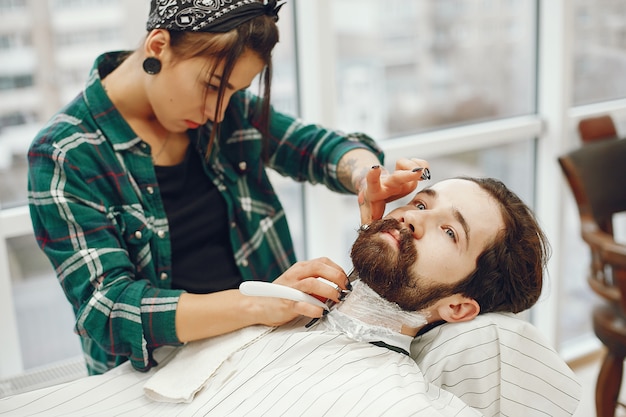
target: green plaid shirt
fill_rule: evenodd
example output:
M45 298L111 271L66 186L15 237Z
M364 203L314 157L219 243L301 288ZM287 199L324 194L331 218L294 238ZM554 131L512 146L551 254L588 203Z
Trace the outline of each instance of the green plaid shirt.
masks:
M171 251L168 224L151 157L150 146L137 136L111 103L100 81L101 74L108 74L119 62L121 53L108 53L96 59L84 92L53 117L34 140L29 151L29 199L32 221L38 243L52 263L61 285L76 314L76 332L80 335L90 374L101 373L127 360L137 369L146 370L155 364L151 352L159 346L180 344L175 332L175 313L181 291L171 289ZM313 125L304 125L299 120L272 111L269 144L269 162L264 164L261 157L261 136L258 130L258 98L247 92L239 92L232 97L217 141L205 166L206 173L226 199L231 242L236 263L244 280L273 280L296 261L285 214L266 173L267 167L296 180L324 184L333 191L348 192L337 180L336 166L342 155L355 147L373 150L382 162L383 156L372 140L362 134L346 135ZM191 146L205 155L211 123L189 133Z

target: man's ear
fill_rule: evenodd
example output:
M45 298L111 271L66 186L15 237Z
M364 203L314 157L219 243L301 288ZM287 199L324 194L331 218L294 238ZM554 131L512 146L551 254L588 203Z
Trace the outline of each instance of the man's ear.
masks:
M471 298L466 297L459 294L454 294L454 295L443 298L437 304L435 309L439 317L447 322L459 322L472 320L480 313L480 307L477 301Z

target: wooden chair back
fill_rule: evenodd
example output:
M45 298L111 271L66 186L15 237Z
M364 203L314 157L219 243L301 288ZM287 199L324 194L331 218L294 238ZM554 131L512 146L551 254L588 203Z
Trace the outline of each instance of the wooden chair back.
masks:
M592 117L580 120L578 124L578 130L583 144L594 142L600 140L613 139L617 139L618 136L616 128L612 118L610 115L604 115L600 116Z
M559 163L575 198L579 213L582 238L587 244L591 252L591 263L588 276L590 287L607 301L590 309L595 334L605 347L606 351L596 383L596 416L601 417L615 417L616 408L622 406L618 401L622 383L624 362L626 358L626 245L615 241L613 222L613 216L617 213L626 212L626 139L612 139L610 140L592 140L558 158Z
M612 267L604 260L606 253L600 242L614 242L613 229L613 217L615 213L626 212L626 140L595 141L569 152L559 158L559 163L575 199L580 217L582 238L591 247L592 263L589 278L590 285L596 292L604 297L617 302L621 302L621 296L614 279L616 274L626 274L626 267L623 271L616 265ZM626 246L624 254L626 258Z

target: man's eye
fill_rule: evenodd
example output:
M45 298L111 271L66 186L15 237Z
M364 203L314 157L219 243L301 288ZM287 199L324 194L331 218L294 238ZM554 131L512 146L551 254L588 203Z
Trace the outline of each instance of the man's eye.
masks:
M425 204L421 202L417 202L416 204L415 202L415 207L419 209L420 210L426 210L426 208Z
M448 228L444 230L446 231L445 232L452 240L456 241L456 235L453 229Z

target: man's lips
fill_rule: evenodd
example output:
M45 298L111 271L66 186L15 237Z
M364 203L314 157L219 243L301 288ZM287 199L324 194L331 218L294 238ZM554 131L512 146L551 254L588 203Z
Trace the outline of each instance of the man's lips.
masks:
M199 123L195 123L195 122L189 120L185 120L186 125L191 129L195 129L199 127L200 125Z
M395 229L391 230L382 231L381 233L381 237L386 240L390 241L395 247L399 247L400 245L400 232Z

